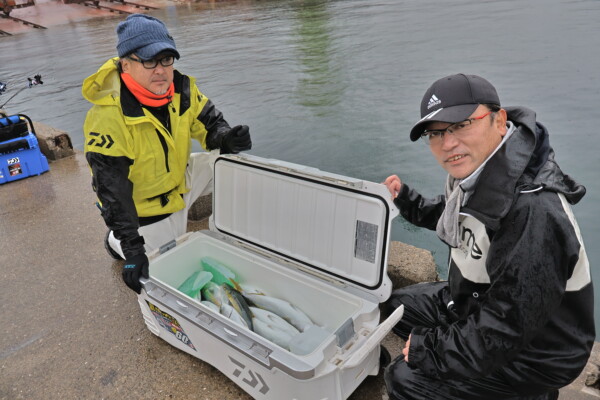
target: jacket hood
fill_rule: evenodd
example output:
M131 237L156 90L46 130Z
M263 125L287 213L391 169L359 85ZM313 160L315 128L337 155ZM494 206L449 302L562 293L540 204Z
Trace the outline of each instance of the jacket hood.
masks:
M120 78L117 66L119 58L115 57L108 60L99 68L97 72L91 75L84 80L82 87L82 94L85 99L94 104L101 105L112 105L117 104L120 92Z
M516 195L522 191L537 189L541 188L563 194L572 205L576 203L585 195L585 188L568 176L564 174L554 160L554 152L549 143L549 135L547 129L540 123L536 121L536 115L534 111L525 107L506 107L508 119L514 123L516 129L513 134L488 162L482 171L475 190L466 207L466 211L477 217L488 226L493 229L497 229L501 220L510 209Z
M585 187L574 180L563 172L555 161L555 154L549 143L549 136L548 131L544 125L535 120L535 114L533 111L523 107L507 108L508 117L519 129L535 136L535 146L532 153L522 178L519 183L519 187L522 191L528 187L535 188L543 187L548 190L563 194L568 201L572 204L579 202L584 195L586 191Z

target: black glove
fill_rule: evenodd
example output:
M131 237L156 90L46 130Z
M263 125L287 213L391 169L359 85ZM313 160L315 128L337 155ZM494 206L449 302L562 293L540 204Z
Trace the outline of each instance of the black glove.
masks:
M222 154L234 153L238 153L242 151L251 149L252 144L249 132L249 127L245 125L239 125L232 128L224 135L220 148Z
M123 279L127 286L139 294L141 291L141 285L139 280L142 275L145 278L149 278L148 268L149 270L149 264L147 256L143 253L142 253L126 259L123 267L122 274Z

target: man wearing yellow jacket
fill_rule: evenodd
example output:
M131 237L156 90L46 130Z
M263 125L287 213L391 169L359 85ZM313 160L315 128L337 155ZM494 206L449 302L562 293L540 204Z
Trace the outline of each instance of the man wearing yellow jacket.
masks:
M252 148L248 126L237 126L232 129L210 100L199 91L194 78L180 73L172 66L180 55L165 25L158 19L142 14L132 14L116 28L118 57L109 60L94 74L84 80L82 95L93 104L84 122L85 152L92 174L92 186L97 195L102 216L108 228L105 245L112 257L125 259L123 278L126 284L137 293L141 291L140 276L148 277L148 261L146 252L164 245L186 231L188 209L196 198L212 190L211 157L209 153L191 153L191 139L197 139L205 150L219 149L221 153L236 153Z

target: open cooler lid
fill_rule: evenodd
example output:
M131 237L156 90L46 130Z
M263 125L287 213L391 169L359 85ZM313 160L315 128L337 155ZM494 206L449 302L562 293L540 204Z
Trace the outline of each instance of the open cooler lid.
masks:
M213 203L212 229L279 256L298 268L368 295L377 297L380 302L388 299L391 292L391 283L387 274L388 245L392 219L398 214L387 189L384 185L327 173L305 166L246 155L222 155L215 161Z

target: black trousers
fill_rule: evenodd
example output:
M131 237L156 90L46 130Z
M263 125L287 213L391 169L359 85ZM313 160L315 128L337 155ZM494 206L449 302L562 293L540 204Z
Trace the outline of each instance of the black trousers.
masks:
M515 374L501 368L484 378L463 380L439 380L427 376L417 368L409 367L401 355L391 363L385 370L384 376L387 390L391 400L515 400L558 400L559 389L536 384L526 377L515 378ZM392 330L406 341L413 326L429 327L446 326L455 321L455 316L446 306L451 299L446 282L435 282L414 285L394 291L387 305L391 311L403 304L405 309L403 318Z

